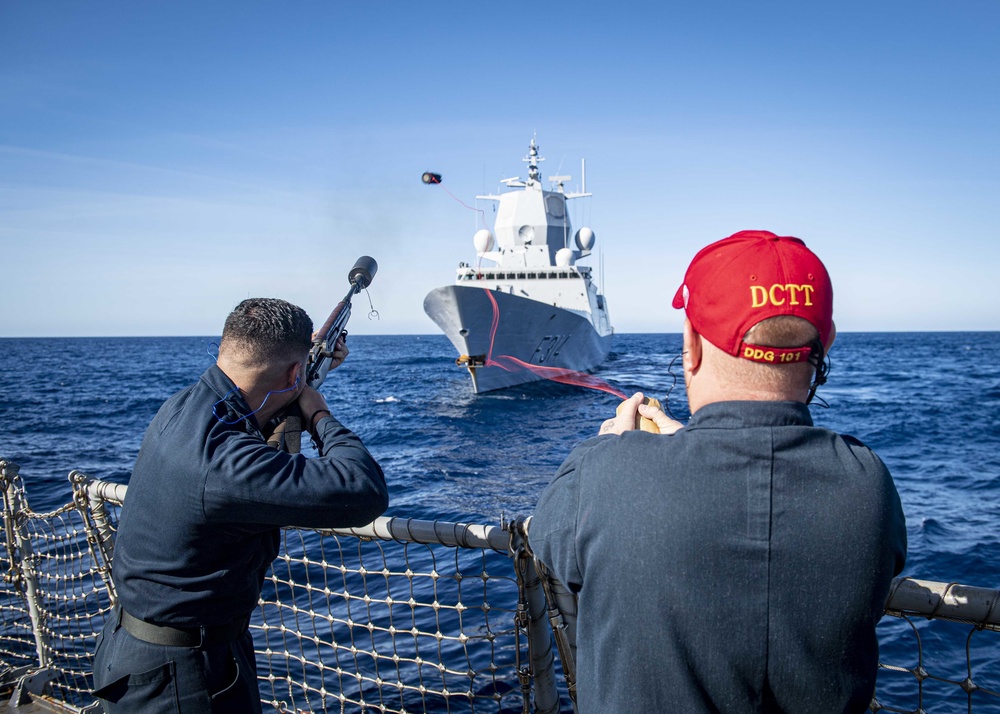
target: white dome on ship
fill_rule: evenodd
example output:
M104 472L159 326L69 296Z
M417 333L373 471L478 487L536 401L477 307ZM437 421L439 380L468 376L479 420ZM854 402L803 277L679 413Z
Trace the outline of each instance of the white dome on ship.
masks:
M595 233L589 227L582 227L576 232L575 241L578 248L582 251L588 251L592 249L596 239Z
M562 248L556 252L555 257L556 265L559 267L570 267L573 263L574 256L572 250L568 248Z
M494 243L494 238L491 232L486 229L481 229L476 232L473 239L476 252L481 254L492 250Z

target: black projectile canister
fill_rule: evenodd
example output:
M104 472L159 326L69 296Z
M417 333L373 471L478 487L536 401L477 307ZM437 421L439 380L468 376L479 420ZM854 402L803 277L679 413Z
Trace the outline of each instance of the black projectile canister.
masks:
M356 286L360 285L359 291L369 286L378 269L378 265L374 258L367 256L362 256L356 262L350 271L348 277L351 284Z
M430 172L424 172L421 177L421 180L426 184L437 184L441 183L442 177L441 175L436 173Z

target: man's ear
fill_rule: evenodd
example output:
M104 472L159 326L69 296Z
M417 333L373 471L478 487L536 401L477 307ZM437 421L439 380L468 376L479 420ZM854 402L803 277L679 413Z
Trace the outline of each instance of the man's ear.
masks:
M702 351L701 335L695 331L689 319L685 319L683 341L683 363L685 371L692 372L698 369L701 363L703 354Z
M837 332L835 323L831 321L831 331L826 344L824 346L825 349L824 356L828 354L834 343L836 338Z
M291 388L299 386L304 381L305 377L301 362L293 362L286 370L285 374L286 384L286 388Z

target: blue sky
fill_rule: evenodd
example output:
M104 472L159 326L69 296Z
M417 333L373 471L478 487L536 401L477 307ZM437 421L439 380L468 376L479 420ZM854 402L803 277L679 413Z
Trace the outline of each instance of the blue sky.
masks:
M683 317L668 306L689 260L701 246L742 229L758 228L801 237L825 260L834 280L839 330L998 330L1000 324L1000 5L995 2L687 2L538 4L297 2L48 3L0 1L0 336L217 335L228 311L245 296L280 296L304 306L318 323L347 289L346 271L360 254L371 254L381 266L370 293L381 320L366 321L366 299L350 326L355 333L435 333L421 306L428 290L452 282L457 262L473 260L474 214L418 178L425 169L440 172L449 191L468 203L506 177L524 175L521 160L533 135L541 146L543 175L571 174L577 184L583 158L592 198L578 201L573 223L595 229L613 325L620 332L677 332Z

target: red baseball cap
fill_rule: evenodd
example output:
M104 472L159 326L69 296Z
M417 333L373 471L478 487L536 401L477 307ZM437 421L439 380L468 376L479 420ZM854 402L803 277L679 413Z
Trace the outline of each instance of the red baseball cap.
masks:
M673 300L673 308L683 308L696 331L717 347L732 355L765 363L792 363L808 360L810 347L787 348L765 347L748 344L743 340L747 331L762 320L779 315L790 315L804 318L816 328L823 344L827 346L833 327L832 315L833 297L831 281L823 263L797 238L777 235L767 231L742 231L701 249L693 259Z

